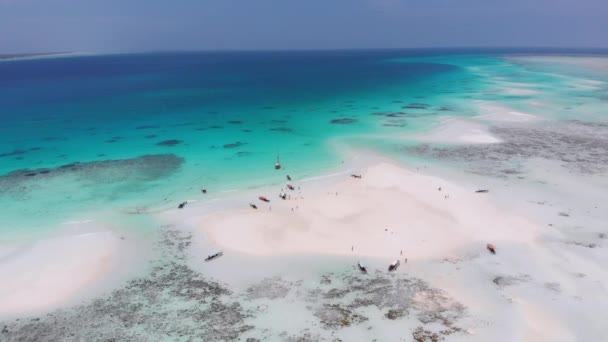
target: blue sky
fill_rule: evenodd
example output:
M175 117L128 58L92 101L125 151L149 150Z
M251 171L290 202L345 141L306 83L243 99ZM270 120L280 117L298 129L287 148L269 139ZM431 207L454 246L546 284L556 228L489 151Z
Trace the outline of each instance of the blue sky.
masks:
M298 0L48 0L0 0L0 53L56 51L80 51L101 52L124 51L220 49L298 49L365 48L536 46L547 47L608 47L608 0Z

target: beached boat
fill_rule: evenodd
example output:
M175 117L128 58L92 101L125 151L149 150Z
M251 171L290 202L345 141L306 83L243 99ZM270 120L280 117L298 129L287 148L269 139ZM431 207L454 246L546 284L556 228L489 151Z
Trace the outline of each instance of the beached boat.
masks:
M358 264L358 268L363 274L367 274L367 270L365 266L359 261Z
M264 196L259 196L259 200L266 202L270 202L270 200Z
M223 255L223 252L220 251L220 252L210 255L204 259L206 260L204 261L208 262L220 257Z
M496 252L495 248L493 244L488 243L487 245L487 249L491 252L489 253L496 254Z
M295 189L293 185L291 184L287 184L288 189L293 190Z
M360 175L355 174L351 174L351 177L359 179L363 177L359 174Z
M490 191L486 189L480 189L475 191L477 193L487 193Z
M249 204L251 208L255 209L259 209L258 208L255 204L251 203Z
M183 209L188 202L186 201L181 203L178 205L178 207L179 209Z
M389 265L388 270L390 272L397 270L397 269L400 265L400 261L399 260L395 260L394 262Z

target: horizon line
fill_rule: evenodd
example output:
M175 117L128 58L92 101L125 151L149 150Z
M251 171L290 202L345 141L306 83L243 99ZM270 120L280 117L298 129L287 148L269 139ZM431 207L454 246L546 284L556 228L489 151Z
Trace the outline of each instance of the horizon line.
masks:
M75 50L49 51L37 51L1 52L0 56L16 55L55 54L92 53L100 54L103 53L138 53L161 52L210 52L269 51L269 52L276 51L284 52L295 51L346 51L369 50L431 50L454 49L527 49L559 49L582 50L586 49L593 50L608 50L608 46L525 46L511 45L503 46L497 45L495 46L444 46L422 47L348 47L326 48L222 48L218 49L210 48L187 48L165 49L122 50L107 50L103 51L99 50L81 50L83 51Z

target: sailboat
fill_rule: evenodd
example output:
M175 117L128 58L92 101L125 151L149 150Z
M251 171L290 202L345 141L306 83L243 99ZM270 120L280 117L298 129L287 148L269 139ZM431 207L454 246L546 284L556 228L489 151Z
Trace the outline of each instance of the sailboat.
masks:
M277 160L275 164L275 169L277 170L281 168L281 166L279 158L279 154L277 154Z

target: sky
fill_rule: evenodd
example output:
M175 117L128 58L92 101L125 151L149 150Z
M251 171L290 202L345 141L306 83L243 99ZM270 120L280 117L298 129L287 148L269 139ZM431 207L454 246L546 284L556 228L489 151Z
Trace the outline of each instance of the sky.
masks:
M84 52L121 52L171 50L219 50L397 48L461 47L608 47L608 0L251 0L0 0L0 54L61 51Z

